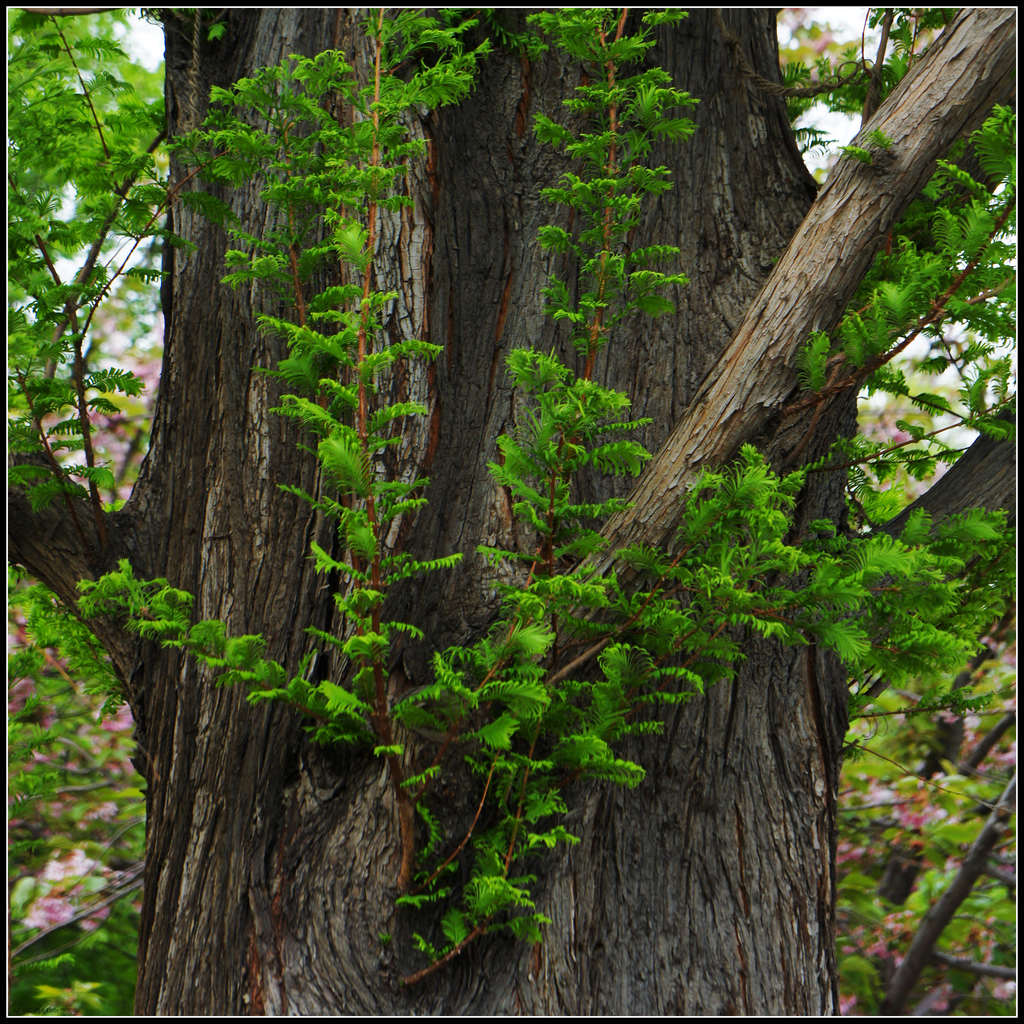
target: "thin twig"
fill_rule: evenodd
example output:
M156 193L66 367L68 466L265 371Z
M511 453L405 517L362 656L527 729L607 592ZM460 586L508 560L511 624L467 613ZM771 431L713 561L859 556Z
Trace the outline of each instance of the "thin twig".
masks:
M888 9L883 18L880 43L872 69L862 114L862 124L866 124L877 108L881 89L881 80L884 67L885 55L894 14L893 9Z
M1016 968L974 961L954 956L938 951L933 951L931 955L932 960L944 966L977 975L1015 981L1017 975Z
M75 59L71 48L58 22L54 21L55 27L71 63L74 68L93 119L105 157L109 160L110 153L97 112L93 104L89 90L85 82L80 69Z

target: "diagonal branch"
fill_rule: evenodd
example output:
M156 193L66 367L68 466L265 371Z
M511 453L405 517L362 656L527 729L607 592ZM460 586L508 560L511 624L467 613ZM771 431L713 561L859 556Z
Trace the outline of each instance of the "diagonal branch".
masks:
M603 533L610 542L606 553L594 561L600 571L609 568L618 549L635 543L662 544L669 538L678 518L680 501L703 468L724 464L743 445L779 422L798 385L794 358L813 331L833 329L888 231L932 174L936 162L958 138L978 127L993 107L1013 90L1016 62L1015 9L970 9L961 12L860 133L880 130L893 144L870 165L851 159L841 161L749 310L736 335L705 380L692 405L645 472L631 498L631 507L613 517Z
M926 914L908 951L889 983L885 998L879 1010L880 1015L889 1016L902 1013L909 993L924 968L932 958L936 944L958 908L967 897L984 869L990 853L1002 837L1006 834L1015 803L1016 776L1007 786L977 838L966 855L960 869L950 886L932 906Z
M936 482L912 504L883 527L886 533L898 536L912 513L923 508L936 521L977 507L983 498L985 507L992 509L1005 509L1008 513L1008 526L1015 527L1016 465L1016 450L1014 442L981 435L972 444L965 454ZM999 417L1012 423L1015 414L1008 412Z

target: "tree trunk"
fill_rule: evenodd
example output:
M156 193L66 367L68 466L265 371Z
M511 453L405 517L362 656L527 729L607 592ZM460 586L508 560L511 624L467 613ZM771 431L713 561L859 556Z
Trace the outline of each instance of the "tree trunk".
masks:
M137 1012L148 1014L829 1014L838 1010L833 939L835 793L846 707L845 677L831 658L751 639L736 680L669 714L664 734L627 752L648 770L638 792L579 784L569 827L582 842L543 863L538 908L553 919L539 948L486 937L415 986L399 980L423 965L408 939L422 924L393 907L399 852L393 796L378 760L311 744L296 713L281 705L249 706L240 687L217 688L210 671L179 654L129 640L110 623L102 627L132 696L149 804ZM694 139L653 159L672 166L676 188L653 203L636 241L679 245L690 284L677 295L679 315L632 327L598 362L597 378L632 395L635 415L654 418L641 440L661 455L641 484L636 510L614 526L615 536L665 537L676 502L694 466L721 462L745 440L757 440L780 466L792 452L794 431L813 426L805 454L812 458L854 423L851 389L785 423L781 414L794 392L793 352L811 328L834 324L877 244L945 146L976 125L1014 72L998 11L974 11L946 31L991 39L986 71L938 127L923 156L910 136L873 184L852 173L828 187L814 210L873 212L870 226L845 250L825 218L804 220L817 192L797 153L782 102L741 73L711 11L700 10L662 34L651 57L700 100ZM474 548L514 540L510 501L485 470L516 411L503 360L514 347L558 348L570 360L557 327L542 315L541 293L554 258L536 246L536 229L561 215L538 197L564 167L531 133L535 113L556 117L581 71L553 53L533 63L500 49L485 61L473 96L411 125L429 144L429 159L411 175L416 208L386 222L378 252L382 278L399 282L391 329L444 346L436 366L396 382L403 396L429 405L430 415L411 428L393 469L404 477L430 475L429 505L393 543L423 557L463 551L459 571L432 575L394 596L393 616L422 626L433 649L479 637L496 612L494 579ZM285 354L279 341L256 332L255 314L276 311L267 295L221 285L226 240L220 230L178 205L173 230L197 246L170 254L165 295L166 349L150 452L130 503L116 519L109 549L64 560L95 573L127 555L140 577L162 576L196 595L195 617L224 619L231 633L263 633L271 655L293 671L311 644L305 626L339 629L330 590L308 559L310 540L332 547L331 527L278 483L317 491L316 463L298 448L293 421L271 414L280 386L255 368L272 368ZM249 9L225 14L226 35L193 51L191 16L167 21L168 118L172 136L198 123L209 91L287 55L339 48L365 68L364 45L347 9ZM722 16L756 73L778 78L774 17L768 10L726 10ZM799 520L842 516L842 481L824 478L805 492ZM425 684L429 651L410 646L396 659L392 686ZM875 117L918 117L933 107L947 111L941 94L890 100ZM14 500L12 554L26 551L41 522ZM263 215L254 186L223 196L253 231ZM31 568L68 589L69 573L40 550ZM453 816L468 812L477 798L468 777L450 795ZM917 80L941 74L941 59L917 71ZM323 659L316 672L342 670Z

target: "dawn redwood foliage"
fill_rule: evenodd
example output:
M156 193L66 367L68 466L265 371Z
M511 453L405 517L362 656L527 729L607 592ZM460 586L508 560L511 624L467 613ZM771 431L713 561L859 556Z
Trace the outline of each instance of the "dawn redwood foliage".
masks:
M889 392L980 432L1004 461L1011 428L1013 170L1012 17L991 11L956 16L927 55L842 81L834 95L887 97L816 200L786 117L769 14L570 9L533 15L292 10L167 14L169 177L162 181L137 127L112 141L92 103L74 121L115 190L83 208L75 240L51 230L56 185L14 161L15 237L24 259L12 319L12 554L93 625L136 717L148 828L137 1009L154 1013L824 1013L837 1011L834 935L836 788L847 717L886 684L952 677L1012 600L1011 494L934 430L906 422L907 442L888 446L856 435L852 403L860 390ZM165 359L148 460L124 509L104 508L89 413L138 388L131 372L87 367L88 324L125 264L97 259L109 234L138 241L156 230L164 239ZM893 478L929 479L940 460L972 498L904 508ZM96 252L68 284L52 255L87 238ZM918 383L953 367L963 383L953 398ZM896 361L923 339L912 375ZM62 43L39 23L40 47Z

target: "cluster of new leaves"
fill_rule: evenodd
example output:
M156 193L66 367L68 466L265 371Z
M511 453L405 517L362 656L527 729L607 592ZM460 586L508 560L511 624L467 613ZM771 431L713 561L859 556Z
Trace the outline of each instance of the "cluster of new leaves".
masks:
M507 552L512 559L534 561L539 555L549 576L555 567L574 563L593 553L601 541L593 526L623 506L620 499L581 504L573 500L572 486L578 474L587 467L617 475L636 475L650 456L641 445L622 436L649 421L620 419L631 403L623 393L600 386L587 378L577 378L556 357L531 350L514 350L508 357L508 368L519 392L532 403L521 414L515 433L498 438L501 462L489 464L496 483L509 489L514 500L513 510L542 540L539 552ZM494 557L504 557L505 551L482 549Z
M541 231L539 241L545 249L571 255L575 263L572 283L553 274L545 291L549 315L572 324L570 341L587 360L584 376L589 377L595 356L623 316L636 309L653 316L674 311L674 305L661 293L669 286L686 284L684 274L664 274L653 267L679 254L674 246L651 246L633 249L627 243L628 234L637 226L645 200L672 187L668 168L643 162L658 139L681 141L693 134L694 122L671 112L694 105L697 99L671 85L669 74L655 66L624 77L621 69L639 61L653 44L653 28L684 16L679 10L645 14L640 32L624 34L627 11L575 9L532 15L530 22L552 39L553 43L585 65L593 81L576 87L574 96L563 102L582 128L578 130L539 114L534 123L538 140L559 147L580 166L580 172L565 171L558 185L542 190L545 198L574 210L574 232L550 224Z
M804 485L806 470L777 479L755 450L746 446L732 471L705 474L686 500L686 514L677 538L678 552L673 558L645 549L623 553L654 584L644 591L679 603L670 614L679 621L661 652L691 648L709 665L700 674L722 677L742 655L734 630L740 626L793 645L813 643L832 649L855 675L883 676L897 685L908 678L939 675L960 666L973 651L973 637L1003 611L1007 581L1012 577L1011 551L999 541L998 524L982 513L969 513L932 526L924 514L912 517L899 539L883 534L851 538L835 537L835 524L825 521L814 524L815 537L796 545L788 540L797 496ZM637 629L645 636L659 636L659 619L637 618ZM979 589L968 566L994 586Z
M868 396L882 392L908 409L895 425L904 435L896 444L859 437L843 445L843 457L852 462L851 489L869 519L878 521L896 513L905 498L900 487L880 495L878 485L897 479L925 480L933 475L937 462L955 462L963 448L943 440L947 430L963 427L1000 439L1012 438L1015 398L1009 340L1015 337L1015 115L1006 107L997 107L963 150L939 164L937 172L894 231L884 251L876 258L850 309L831 336L821 332L812 337L801 354L800 373L806 387L821 391L852 386L865 388ZM927 414L922 422L912 414L915 408Z
M8 225L9 229L8 371L9 446L19 458L9 471L10 482L24 484L33 507L41 508L57 497L88 497L99 519L101 490L114 491L116 478L93 449L93 419L103 415L118 416L123 399L138 396L143 384L129 369L96 367L98 314L117 284L152 281L160 273L145 266L135 254L143 240L161 234L159 222L169 194L153 154L163 137L163 106L112 39L88 34L57 18L22 11L10 25L17 44L9 49Z

